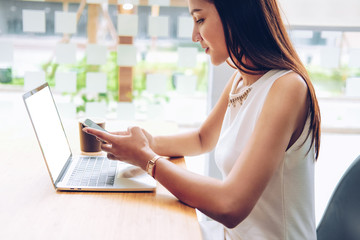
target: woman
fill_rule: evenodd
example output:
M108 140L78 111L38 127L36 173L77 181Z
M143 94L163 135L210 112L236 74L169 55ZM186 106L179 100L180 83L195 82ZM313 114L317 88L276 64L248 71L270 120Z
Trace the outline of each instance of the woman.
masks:
M228 82L218 102L206 120L197 131L173 136L160 136L154 137L138 127L129 128L127 132L107 134L91 129L84 130L108 142L102 145L102 149L107 152L110 159L125 161L138 166L146 170L181 201L199 210L221 224L221 238L234 239L316 239L314 212L314 164L319 152L320 128L320 112L312 84L288 37L275 0L188 0L189 10L194 20L193 41L200 43L210 57L213 64L217 66L230 58L236 70ZM210 151L216 147L215 159L223 175L223 181L197 175L180 168L160 156L186 156L200 154Z

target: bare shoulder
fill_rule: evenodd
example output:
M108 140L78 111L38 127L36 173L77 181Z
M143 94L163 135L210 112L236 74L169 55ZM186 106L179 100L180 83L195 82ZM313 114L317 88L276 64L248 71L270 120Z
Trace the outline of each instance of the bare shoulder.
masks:
M290 73L284 75L277 79L274 83L271 89L270 93L272 92L276 94L279 94L283 96L290 96L291 98L292 99L297 100L306 98L308 90L307 84L306 83L304 79L298 74L294 72L290 72Z
M277 79L272 86L267 97L263 110L268 120L272 116L277 121L274 121L274 125L278 124L279 129L284 128L284 126L289 126L289 130L292 134L295 131L301 131L305 123L308 112L308 87L304 79L297 73L291 72Z

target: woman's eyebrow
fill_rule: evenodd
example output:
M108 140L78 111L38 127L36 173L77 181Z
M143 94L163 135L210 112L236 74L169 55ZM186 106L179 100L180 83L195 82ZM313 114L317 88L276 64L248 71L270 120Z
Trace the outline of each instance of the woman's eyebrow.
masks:
M192 15L196 12L202 11L202 9L194 9L189 13Z

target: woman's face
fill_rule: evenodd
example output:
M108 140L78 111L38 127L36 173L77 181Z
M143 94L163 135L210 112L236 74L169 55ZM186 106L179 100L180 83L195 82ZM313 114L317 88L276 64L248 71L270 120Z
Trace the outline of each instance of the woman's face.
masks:
M211 61L214 65L218 65L224 62L229 56L226 45L222 23L218 13L213 3L211 3L205 0L188 0L189 10L194 20L194 26L193 30L192 39L195 42L199 42L205 50L206 54L210 54Z

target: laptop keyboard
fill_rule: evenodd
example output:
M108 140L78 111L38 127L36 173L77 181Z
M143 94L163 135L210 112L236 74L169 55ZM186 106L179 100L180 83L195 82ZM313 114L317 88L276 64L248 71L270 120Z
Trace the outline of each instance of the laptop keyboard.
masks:
M112 186L114 183L117 165L116 161L109 160L109 159L103 156L82 156L79 160L67 183L68 186L105 186L103 187Z

